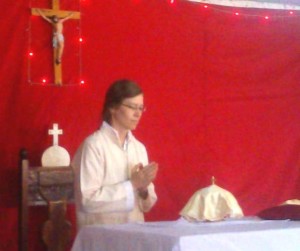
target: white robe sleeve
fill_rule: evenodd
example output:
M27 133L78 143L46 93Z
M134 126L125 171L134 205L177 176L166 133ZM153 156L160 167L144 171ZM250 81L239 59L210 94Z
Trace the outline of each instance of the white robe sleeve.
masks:
M157 200L157 196L155 192L153 183L151 183L148 187L148 197L145 199L139 198L139 207L142 212L148 212L153 207Z
M134 203L134 195L133 188L130 181L124 181L114 184L104 186L103 181L105 173L104 162L103 157L97 148L92 144L86 142L82 147L80 155L78 159L80 163L76 163L81 167L77 168L79 172L79 186L81 197L82 210L88 213L124 212L132 210Z

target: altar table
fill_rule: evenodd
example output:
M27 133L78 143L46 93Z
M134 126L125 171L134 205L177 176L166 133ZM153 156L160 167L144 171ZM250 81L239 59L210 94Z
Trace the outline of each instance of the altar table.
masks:
M84 227L79 231L73 244L72 251L286 251L300 251L300 221L281 220L279 221L262 220L255 217L246 217L242 219L229 219L217 222L205 222L191 223L181 218L176 221L150 222L142 223L132 223L117 225L96 225Z

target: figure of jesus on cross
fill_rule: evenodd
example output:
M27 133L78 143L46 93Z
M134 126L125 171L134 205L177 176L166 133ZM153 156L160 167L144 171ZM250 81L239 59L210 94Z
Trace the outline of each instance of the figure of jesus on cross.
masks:
M44 19L52 25L53 29L53 47L55 50L55 62L56 64L60 64L61 62L64 46L63 26L63 24L66 20L70 19L73 15L73 14L71 11L67 16L63 18L59 18L58 16L54 15L50 17L45 16L41 10L42 9L37 9L37 11L41 16Z
M59 0L51 0L52 4L52 9L48 9L32 8L31 11L32 15L40 16L52 25L53 29L53 44L54 50L53 54L54 72L55 84L60 85L62 84L62 57L64 49L63 23L67 20L72 19L80 19L80 12L76 11L72 11L62 10L60 8Z

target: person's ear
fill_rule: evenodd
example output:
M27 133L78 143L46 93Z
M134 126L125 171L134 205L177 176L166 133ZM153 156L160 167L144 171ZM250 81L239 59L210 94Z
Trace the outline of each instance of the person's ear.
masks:
M109 111L111 115L115 114L116 112L117 107L116 109L116 107L112 107L108 109L110 110Z

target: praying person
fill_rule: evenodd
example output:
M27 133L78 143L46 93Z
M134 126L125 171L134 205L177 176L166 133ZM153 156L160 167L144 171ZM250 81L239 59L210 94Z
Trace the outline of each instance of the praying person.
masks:
M143 93L141 89L135 82L126 79L114 82L107 90L102 112L102 117L103 121L100 129L85 139L75 154L72 162L75 172L75 193L77 225L78 229L84 225L97 224L119 224L131 222L144 222L144 213L149 211L153 207L157 200L157 196L155 192L153 181L156 177L158 170L158 164L155 162L148 163L148 155L145 146L133 136L132 132L137 126L145 110Z
M53 41L53 47L55 50L55 60L56 64L60 64L61 63L64 47L64 41L63 28L63 24L66 20L70 19L73 15L72 11L70 14L63 18L59 18L58 16L54 15L50 17L48 17L39 9L37 9L37 11L41 16L44 19L52 25L53 29L53 38L52 43Z

